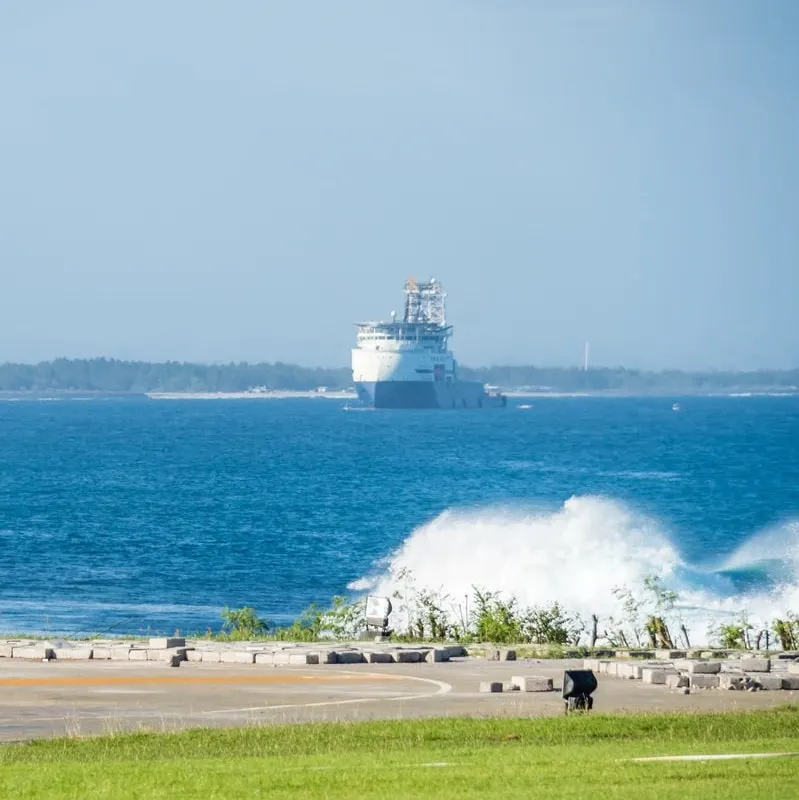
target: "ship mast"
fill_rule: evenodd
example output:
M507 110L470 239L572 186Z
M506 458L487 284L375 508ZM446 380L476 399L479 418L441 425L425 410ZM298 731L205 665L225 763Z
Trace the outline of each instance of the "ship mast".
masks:
M404 322L411 323L433 325L442 327L446 326L445 294L440 282L432 278L427 283L420 283L412 278L406 281L405 288L406 297Z

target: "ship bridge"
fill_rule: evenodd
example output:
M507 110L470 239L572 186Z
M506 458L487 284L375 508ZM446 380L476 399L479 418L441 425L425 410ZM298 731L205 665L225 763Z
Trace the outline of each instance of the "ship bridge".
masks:
M452 327L446 324L445 301L446 296L440 283L434 279L421 284L414 279L409 279L405 285L405 300L404 315L402 321L397 321L395 311L390 322L366 322L358 323L358 347L362 349L383 350L421 349L437 352L447 352L447 339L452 335Z

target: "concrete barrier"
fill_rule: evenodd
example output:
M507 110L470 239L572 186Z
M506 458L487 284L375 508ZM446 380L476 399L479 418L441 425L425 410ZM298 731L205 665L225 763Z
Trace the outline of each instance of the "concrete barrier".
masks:
M93 658L93 649L89 647L64 647L60 648L54 648L54 657L58 660L88 660Z
M681 659L686 659L687 651L661 649L657 649L655 652L655 658L670 661Z
M356 664L364 662L364 657L361 651L346 650L344 651L338 651L338 664Z
M273 654L257 654L260 655L272 656L274 666L282 666L287 665L291 666L312 665L319 665L319 657L317 653L305 652L283 652L277 652ZM254 660L258 663L257 656Z
M751 672L764 673L770 672L771 668L771 660L768 658L742 658L736 662L736 666L742 671L747 673Z
M674 667L681 671L684 671L691 675L698 674L706 674L710 675L717 674L721 671L721 662L717 661L702 661L687 660L683 661L676 661Z
M202 663L220 663L222 654L220 650L202 650Z
M747 676L763 690L774 691L783 689L783 680L781 676L761 673L758 673Z
M416 650L395 650L393 654L396 663L417 663L423 660L421 652Z
M686 675L678 673L673 673L666 676L666 686L670 689L679 689L689 687L689 677Z
M503 686L502 682L485 681L480 683L479 688L480 693L501 693L503 690Z
M220 662L225 663L240 663L251 664L255 663L256 652L247 650L227 650L221 652Z
M363 656L367 663L394 663L394 656L390 653L382 651L364 651Z
M185 647L186 643L185 638L181 637L157 637L149 639L149 649L168 649L180 647Z
M664 667L644 667L641 672L642 683L656 685L666 685L668 675L674 675L678 674L676 670Z
M51 659L55 657L53 648L42 645L23 645L12 647L12 658L35 660Z
M424 661L428 663L437 663L449 661L449 656L446 648L432 648L424 653Z
M691 689L714 689L719 687L720 683L720 677L716 674L698 673L689 675L689 685Z
M548 692L553 691L553 679L548 677L531 675L525 676L513 676L511 679L511 685L521 692Z
M148 649L143 649L135 648L128 651L128 660L133 661L144 661L148 660Z

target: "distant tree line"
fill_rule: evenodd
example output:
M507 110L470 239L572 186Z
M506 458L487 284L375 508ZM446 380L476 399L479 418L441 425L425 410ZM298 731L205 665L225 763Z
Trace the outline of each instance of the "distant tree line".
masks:
M688 371L672 370L657 372L621 368L592 368L586 371L578 368L544 368L529 366L496 366L479 369L460 368L461 377L479 380L498 386L561 392L600 391L640 394L661 392L694 394L718 391L728 392L741 391L786 391L799 389L799 370L713 371Z
M280 362L255 364L243 363L219 364L205 364L174 362L155 363L99 358L95 359L59 359L34 365L6 363L0 366L0 391L12 392L81 391L116 393L170 392L240 392L257 387L276 389L309 390L320 386L343 387L351 385L351 371L347 369L331 369L309 368Z
M252 364L248 363L204 364L177 362L157 363L98 358L94 359L59 359L34 365L8 363L0 365L0 392L67 392L71 391L117 393L168 392L241 392L260 387L268 389L309 390L322 386L336 390L352 386L351 370L345 367L328 369L304 367L280 362ZM587 371L575 368L545 368L529 366L495 366L477 369L460 367L460 377L507 388L559 392L600 391L637 394L670 393L704 393L716 391L790 391L799 388L799 370L765 370L741 372L696 372L672 371L652 372L619 368L593 368Z

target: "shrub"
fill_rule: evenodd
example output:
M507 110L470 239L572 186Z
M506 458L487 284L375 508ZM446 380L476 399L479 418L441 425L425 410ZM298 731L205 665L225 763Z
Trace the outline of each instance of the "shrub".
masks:
M223 631L230 640L251 640L265 637L269 629L269 622L258 617L254 608L246 606L238 609L226 608L220 613L223 620Z

